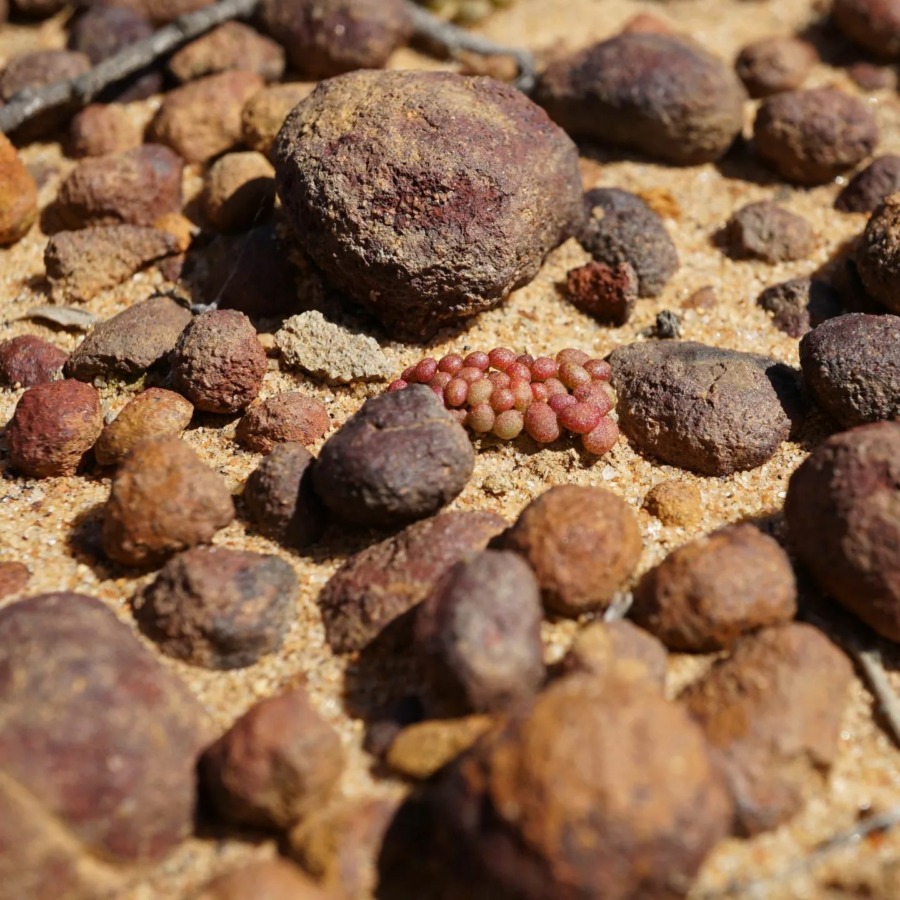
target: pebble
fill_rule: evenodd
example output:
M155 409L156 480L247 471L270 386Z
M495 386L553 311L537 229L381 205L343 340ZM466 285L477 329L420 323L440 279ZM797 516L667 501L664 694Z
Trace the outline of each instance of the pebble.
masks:
M316 379L331 384L347 384L388 380L394 369L382 351L378 342L368 335L327 319L317 310L300 313L287 319L275 336L285 366L299 369Z
M326 521L322 505L312 489L310 475L313 458L301 444L288 442L275 445L271 452L260 463L247 480L243 494L244 505L250 519L261 533L289 547L302 548L316 542L324 532Z
M878 126L868 104L831 86L806 90L784 92L764 100L758 110L754 124L754 142L757 152L783 179L805 185L814 185L829 182L848 169L852 168L872 154L879 140Z
M161 388L151 387L136 395L121 411L114 420L105 426L93 449L95 459L102 466L117 466L137 444L146 439L160 437L180 437L189 424L194 410L193 406L179 394Z
M263 0L258 15L261 26L285 48L290 65L308 80L320 80L360 69L382 69L393 51L406 43L412 33L412 20L403 0Z
M817 403L845 428L886 419L900 418L900 318L890 315L874 315L852 313L828 321L807 334L800 343L800 363L807 384Z
M769 459L788 436L800 402L793 370L766 357L689 342L656 341L625 346L612 352L613 382L618 394L619 427L642 451L666 463L706 475L723 475L757 467Z
M681 708L665 700L647 680L585 675L561 679L539 695L531 709L517 712L452 764L429 790L439 822L463 855L477 861L501 890L517 897L670 898L684 894L711 848L729 832L733 807L721 775L716 770L702 732Z
M253 326L245 314L232 310L214 310L194 317L181 334L172 357L172 378L175 389L189 399L196 408L205 412L232 414L245 409L259 394L267 367L265 352L258 340Z
M205 162L237 146L241 139L241 111L244 105L265 83L262 77L255 72L243 71L229 71L201 78L168 92L148 131L151 139L170 147L190 163ZM215 115L210 115L209 110L215 110Z
M66 80L83 74L91 68L91 62L88 56L83 53L61 49L40 49L17 54L11 56L0 74L0 99L8 101L23 89L40 89L61 80Z
M455 564L418 608L415 624L415 645L437 691L466 711L479 712L504 711L536 693L542 685L545 675L542 653L541 630L542 613L540 589L533 573L521 556L509 551L484 550Z
M632 266L626 262L611 266L601 262L592 262L570 270L566 277L566 288L569 300L579 309L602 323L617 326L624 325L630 318L638 297L638 278Z
M6 245L18 242L28 231L38 218L37 189L35 181L22 162L13 145L4 135L0 134L0 245Z
M583 217L577 149L570 139L518 89L486 78L469 78L450 72L393 71L358 71L324 82L291 113L280 132L275 153L278 193L301 245L334 286L371 311L392 336L421 342L439 329L497 305L514 289L533 279L547 253L576 231Z
M334 900L331 894L325 893L296 867L279 857L252 862L217 877L205 885L192 900L247 900L252 897L262 900Z
M0 600L4 600L23 592L30 578L30 571L23 563L12 561L0 561Z
M459 561L485 548L489 540L503 529L505 522L496 514L480 511L460 511L444 513L414 524L400 532L351 556L336 572L321 591L318 599L328 643L335 653L348 653L363 649L388 628L424 600L443 576Z
M864 91L871 92L890 89L896 90L898 83L898 73L890 66L877 64L864 60L860 60L847 66L847 74L857 86Z
M24 334L0 342L0 385L29 387L57 380L62 377L62 368L68 357L66 353L52 344L34 335Z
M797 589L790 560L775 540L748 523L723 528L678 548L644 575L635 590L630 615L642 627L658 638L670 649L683 652L711 652L729 648L744 634L757 629L789 622L797 612Z
M141 374L166 358L175 346L179 336L193 318L188 309L169 297L159 296L134 304L110 319L98 323L71 355L66 365L66 374L82 381L90 381L97 376L133 377Z
M730 256L737 259L756 259L771 263L804 259L808 258L814 249L816 239L814 231L806 219L768 201L749 203L734 213L725 226L723 238Z
M895 0L835 0L831 12L833 21L845 36L878 58L887 59L895 59L900 56L900 4Z
M406 389L368 399L356 414L325 442L312 473L313 487L329 511L345 524L369 527L394 527L435 514L463 490L474 469L474 449L464 428L443 406L428 386L412 385Z
M697 526L702 519L704 512L702 496L699 490L694 484L676 480L666 480L656 484L649 490L644 499L643 508L665 525L692 528Z
M422 781L429 779L464 752L470 749L479 738L489 730L494 720L488 715L470 715L464 717L448 719L435 719L413 724L403 729L393 741L384 760L390 770L406 778Z
M200 765L201 781L214 808L228 823L280 830L289 828L324 805L334 793L344 767L344 756L337 732L313 709L305 690L297 688L258 702L203 754Z
M616 36L551 64L540 77L535 95L554 120L573 136L638 151L652 158L683 166L715 161L723 155L741 132L746 94L737 76L720 60L692 41L675 35L652 33L629 33Z
M78 51L86 55L92 64L96 65L130 45L150 36L154 30L150 21L137 10L123 6L110 6L100 4L89 6L79 13L70 23L68 29L70 49Z
M865 290L873 298L893 313L900 313L900 194L894 194L887 197L873 212L861 237L857 242L855 256L858 274Z
M125 224L82 228L74 231L61 231L51 236L44 250L44 264L53 300L58 303L87 302L103 291L114 287L128 280L137 272L154 262L177 252L177 242L171 235L151 227Z
M835 202L835 208L842 212L871 213L890 195L900 191L900 156L888 154L878 157L851 179L838 196Z
M152 583L139 592L133 602L135 617L142 629L167 655L207 669L223 670L247 667L280 648L285 635L297 617L297 579L290 565L276 556L215 547L198 547L177 555L165 564Z
M234 504L224 479L217 472L203 464L191 448L176 437L149 438L135 446L113 476L110 494L103 511L103 549L110 558L126 566L145 567L159 566L173 554L211 541L216 532L228 525L234 518Z
M276 137L289 113L315 89L315 83L305 82L286 82L266 86L251 97L244 106L241 115L242 141L248 148L270 157Z
M703 728L735 800L736 820L740 833L749 836L778 827L798 812L807 798L824 791L826 774L837 758L842 716L853 672L849 661L820 631L807 624L789 624L782 627L765 629L738 642L728 656L717 661L701 679L688 687L679 700Z
M227 71L238 70L255 72L268 82L279 81L284 73L285 53L278 43L262 35L252 27L236 21L227 21L181 48L170 57L167 64L168 72L180 83Z
M773 285L765 289L757 299L757 304L763 309L770 313L773 325L781 331L794 338L799 338L818 325L843 313L843 304L840 294L827 282L815 279L801 277Z
M239 443L253 452L270 453L276 445L287 442L295 442L308 447L321 439L330 428L331 424L327 409L321 401L299 392L285 392L275 395L252 407L237 424L236 437Z
M67 379L44 383L28 388L18 401L13 415L6 429L6 438L11 466L25 476L38 478L74 475L101 432L103 426L99 395L93 387L74 380Z
M823 592L845 606L885 638L900 642L900 423L885 420L831 436L817 446L789 480L785 510L792 546Z
M274 167L262 154L253 151L227 154L213 163L206 174L202 199L205 215L214 228L224 231L246 230L271 209L275 199Z
M76 157L90 157L124 153L140 147L143 142L144 120L127 106L119 103L94 103L85 107L73 117L70 128L70 154Z
M527 505L511 527L494 544L521 554L535 573L542 592L544 606L550 613L575 618L585 612L604 611L636 567L642 551L642 537L634 514L624 500L604 487L561 485L550 488Z
M677 250L660 217L639 196L614 188L597 188L584 194L586 223L578 239L582 246L597 261L613 267L627 262L634 270L638 279L638 297L654 297L659 295L679 266Z
M0 638L5 676L0 683L0 703L4 712L0 798L0 882L7 897L101 897L127 890L117 874L132 874L162 859L193 831L196 801L196 762L209 737L209 723L203 707L174 675L169 673L100 600L70 592L29 597L0 610Z
M743 47L738 55L735 66L737 74L752 98L762 98L775 94L800 88L818 60L818 56L813 46L807 42L793 37L775 36L758 40Z

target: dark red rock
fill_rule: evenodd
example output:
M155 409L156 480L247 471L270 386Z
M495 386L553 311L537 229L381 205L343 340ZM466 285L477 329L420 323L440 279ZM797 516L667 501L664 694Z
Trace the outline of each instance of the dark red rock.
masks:
M625 324L629 319L636 303L638 292L638 278L632 266L626 262L611 266L604 263L592 262L568 271L566 279L566 288L569 300L579 309L602 323L618 326Z
M67 358L66 353L48 342L34 335L25 334L0 342L0 384L28 387L56 380L62 377L62 368Z
M239 422L236 431L236 438L246 448L258 453L270 453L277 444L289 442L310 446L321 438L332 427L327 409L321 401L299 392L283 392L267 399L250 409Z

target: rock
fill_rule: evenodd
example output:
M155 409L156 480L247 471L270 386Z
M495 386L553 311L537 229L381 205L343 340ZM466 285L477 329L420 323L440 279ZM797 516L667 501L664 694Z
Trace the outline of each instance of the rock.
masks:
M878 157L851 179L838 196L835 202L835 208L843 212L854 212L859 213L872 212L890 195L900 191L900 156L892 155L885 155Z
M812 44L793 37L776 36L758 40L743 47L738 55L735 66L738 75L751 97L760 98L800 88L819 58Z
M65 5L64 0L13 0L13 6L16 11L29 18L40 19L48 18L61 10ZM6 15L4 15L2 20L6 21ZM4 9L8 9L5 5Z
M262 900L329 900L330 895L322 891L295 866L279 858L254 861L217 878L207 884L192 900L247 900L250 896Z
M182 331L193 320L190 311L171 298L159 296L137 303L115 316L98 324L69 357L66 367L67 375L88 382L98 375L128 377L140 375L165 358L174 348Z
M113 477L109 498L103 510L103 549L110 558L127 566L148 567L160 565L173 554L210 541L217 531L229 524L234 519L234 504L224 481L218 473L204 465L186 444L174 437L145 439L131 451Z
M620 326L626 323L630 318L638 297L638 277L628 261L611 266L604 263L592 262L570 270L566 277L566 288L569 300L579 309L604 324Z
M85 455L91 448L102 430L102 418L98 393L94 388L73 380L68 379L39 384L26 390L19 400L12 418L5 429L10 462L15 469L27 477L56 477L75 474Z
M247 412L237 426L236 439L251 452L270 453L278 443L293 442L308 446L321 439L331 426L327 409L322 402L299 392L283 392L267 399Z
M51 236L44 252L44 261L52 297L57 303L86 302L101 292L127 281L139 270L164 257L171 255L177 251L177 243L172 236L154 228L132 225L113 225L86 228L74 231L61 231Z
M148 865L161 860L194 830L197 758L210 733L205 711L181 682L163 668L104 604L93 598L70 592L30 597L0 610L0 638L5 676L0 684L4 723L0 739L0 882L7 897L106 897L119 880L113 866Z
M491 728L494 719L486 715L470 715L465 717L442 720L429 720L411 725L401 731L392 743L385 760L390 770L407 778L424 781L430 778L464 752L470 749L477 740Z
M71 154L76 157L90 157L124 153L142 146L144 125L143 119L127 106L119 103L93 103L84 108L73 117L70 129L70 144Z
M318 311L307 311L291 317L285 321L276 335L276 342L285 365L300 369L315 378L330 384L345 384L388 380L394 369L382 351L377 341L365 334L328 320Z
M289 564L275 556L215 547L200 547L178 554L165 564L154 581L140 592L134 599L135 616L143 631L168 655L208 669L235 669L252 665L264 656L277 651L296 616L297 579Z
M609 359L613 367L613 381L618 394L619 425L628 438L643 451L672 465L708 475L724 475L758 466L770 458L789 435L798 400L794 376L790 368L765 357L689 342L657 342L628 345L613 352Z
M594 621L578 632L569 651L563 659L561 665L562 674L586 673L603 678L612 677L645 679L662 690L666 682L668 654L665 647L657 638L626 620L606 622Z
M800 343L800 362L806 382L817 403L845 428L886 419L900 418L900 318L890 315L874 315L852 313L826 322L807 334Z
M149 226L162 214L180 211L182 198L181 186L183 163L170 149L154 144L146 144L124 153L85 159L71 173L60 186L56 207L60 219L67 228L76 229L91 225L115 225L124 224Z
M900 193L889 196L874 210L856 247L856 262L858 273L865 291L891 312L900 313L900 295L897 290L900 283Z
M642 549L642 538L634 515L624 500L604 488L570 485L560 485L549 489L526 506L514 524L495 543L503 548L520 553L534 570L541 589L545 608L551 613L571 617L608 607L616 591L623 587L637 565Z
M38 214L37 199L37 189L34 179L25 167L12 144L4 135L0 134L0 245L8 245L16 242L26 234L37 219Z
M264 0L259 9L258 16L263 28L284 46L290 65L309 80L319 80L360 69L381 69L395 49L406 43L413 31L412 19L402 0Z
M757 259L771 263L809 258L815 244L815 232L804 218L788 211L774 203L763 201L746 205L733 214L724 228L724 241L731 256L737 259Z
M483 712L503 711L535 694L542 685L545 674L541 636L542 609L540 588L528 564L518 555L509 551L484 550L457 563L446 573L417 610L415 625L415 645L438 691L466 711Z
M884 637L900 642L900 423L890 421L870 424L830 437L818 445L791 477L784 507L792 544L798 557L808 567L821 590L844 605Z
M168 70L177 81L184 82L227 71L238 70L255 72L268 82L278 82L284 73L285 53L281 46L249 26L237 21L227 21L176 51L169 59L167 65Z
M715 308L718 303L718 297L714 287L707 285L693 292L682 304L683 308L690 309L706 310Z
M23 563L18 562L2 561L0 565L0 600L4 600L23 592L30 578L30 573L28 569Z
M720 159L741 131L746 94L738 78L725 64L692 41L672 34L621 34L551 64L540 77L535 96L553 119L572 135L645 153L650 157L681 165L692 165Z
M89 6L74 18L69 27L69 47L86 55L92 64L96 65L119 52L126 47L150 36L154 30L150 21L137 10L123 6L110 6L100 4Z
M424 600L438 582L455 563L484 548L492 537L502 530L504 523L500 517L487 511L446 512L410 526L403 531L350 557L336 572L321 591L318 599L328 642L335 653L347 653L362 649Z
M757 113L754 125L754 143L758 154L786 180L806 185L826 183L872 154L879 140L878 126L867 104L862 100L830 87L784 92L764 100Z
M657 483L644 498L643 508L666 525L692 528L699 524L703 515L703 501L699 489L691 483L673 480L668 480Z
M588 191L584 196L587 222L578 239L595 260L611 266L627 263L631 265L638 277L638 295L642 297L654 297L660 294L671 277L679 268L678 252L661 219L645 202L635 195L615 188L601 188Z
M435 514L463 490L474 468L474 450L465 430L425 385L411 385L407 389L371 398L324 443L312 475L312 486L331 514L345 523L364 527L391 527L405 524Z
M40 89L56 82L73 78L83 74L91 68L91 60L83 53L60 49L40 49L12 55L0 74L0 99L8 101L21 91L27 89Z
M172 148L188 162L205 162L235 147L241 140L241 110L245 104L264 84L263 78L255 72L241 71L229 71L201 78L168 92L149 130L150 138ZM215 110L215 115L210 115L209 110Z
M105 426L93 449L95 458L101 466L118 465L137 444L146 439L160 437L179 437L189 424L194 410L192 405L177 393L160 388L149 388L137 395L127 404L113 421Z
M172 376L175 389L186 396L196 408L206 412L229 414L245 409L259 394L267 367L265 352L258 340L255 330L245 314L232 310L214 310L194 317L181 334L172 356Z
M878 58L893 59L900 56L900 5L894 0L835 0L831 12L834 22L845 36Z
M860 60L847 66L847 74L855 84L864 91L871 92L887 89L896 89L898 84L898 74L892 67L879 65L865 60Z
M66 353L48 342L32 334L24 334L0 342L0 385L29 387L57 380L62 377L62 368L67 358Z
M251 149L270 157L276 137L289 113L316 88L316 84L309 82L286 82L266 86L252 96L245 105L241 114L242 142Z
M797 611L797 588L790 560L776 541L751 525L743 524L726 527L678 548L643 576L636 589L630 615L642 627L657 637L670 649L685 652L710 652L730 648L744 633L789 622Z
M442 327L499 304L511 290L532 280L547 253L576 231L583 217L576 147L531 101L510 85L446 72L359 71L324 82L290 114L278 137L275 154L278 191L301 245L334 285L372 312L393 336L424 341Z
M225 231L247 229L273 205L275 196L274 168L264 156L256 152L228 153L213 163L207 173L202 200L205 214L215 228Z
M201 780L208 797L219 814L230 823L282 830L292 826L322 806L333 794L344 767L344 757L339 736L311 706L305 691L297 689L259 701L204 753L200 765Z
M810 330L823 322L841 314L844 311L840 294L828 283L820 280L807 278L797 278L767 287L757 298L758 305L772 315L772 322L781 331L795 338L800 338Z
M703 728L734 796L737 822L742 834L751 835L777 827L798 812L805 800L823 790L825 776L837 756L842 714L853 671L848 660L820 631L806 624L794 624L764 630L738 641L730 655L717 661L704 677L687 688L680 701Z
M320 538L325 528L325 515L321 503L312 489L310 475L313 458L300 443L283 443L276 445L248 478L243 494L244 503L249 517L260 532L290 547L302 548L314 543Z
M168 23L185 14L210 6L213 0L130 0L139 11L158 25Z
M732 804L701 732L683 710L663 699L657 689L643 680L573 676L560 680L539 695L531 709L514 714L456 761L428 792L437 816L462 854L478 863L499 889L521 897L637 898L655 900L683 895L710 849L729 832Z

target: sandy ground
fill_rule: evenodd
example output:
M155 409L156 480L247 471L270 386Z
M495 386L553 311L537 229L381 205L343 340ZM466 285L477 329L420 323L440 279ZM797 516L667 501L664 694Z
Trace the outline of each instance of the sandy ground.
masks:
M666 195L673 201L666 223L679 248L681 268L658 301L642 301L632 321L619 330L599 326L561 298L556 285L586 256L572 240L553 253L534 282L460 332L442 335L430 349L433 354L505 344L539 356L573 345L599 356L638 337L661 309L677 309L694 290L711 284L720 298L715 309L683 312L683 338L769 355L795 365L798 343L776 331L754 300L765 286L819 269L864 226L864 217L836 213L832 207L839 183L809 190L784 187L745 154L718 166L674 169L583 148L584 187L611 186ZM900 896L900 828L848 843L818 859L809 858L818 845L866 816L900 804L900 754L874 720L871 695L856 681L846 702L839 757L825 788L789 825L751 841L727 840L710 856L694 891L694 897L836 898ZM600 484L621 494L637 511L646 541L642 570L685 541L729 522L763 519L779 535L787 479L825 428L814 416L797 443L786 443L764 467L725 478L701 478L643 459L623 440L609 455L591 464L573 448L543 448L485 443L479 450L473 479L453 507L491 509L512 520L526 503L554 483ZM403 784L372 778L369 758L361 749L363 722L349 713L345 695L351 688L354 714L375 709L405 677L403 661L392 661L380 678L359 690L353 663L334 656L327 647L315 601L318 591L345 556L372 537L331 535L309 557L293 553L250 533L238 521L216 536L217 545L277 553L293 565L301 582L297 619L281 652L239 672L207 672L163 657L163 662L183 678L223 729L258 699L305 680L318 709L339 730L349 759L342 790L350 798L402 792ZM97 549L98 510L109 492L106 476L28 481L11 475L5 455L0 452L0 559L21 559L33 572L29 591L73 590L99 596L130 624L129 598L146 580L105 562ZM744 43L762 36L802 32L816 14L808 0L685 0L669 3L642 3L625 0L523 0L482 27L500 41L549 52L579 47L615 32L634 13L653 10L729 61ZM712 243L713 234L737 207L758 199L775 199L809 219L819 236L812 259L773 266L728 260ZM228 839L191 839L163 863L129 883L118 896L135 900L189 897L208 877L255 855L274 853L274 843ZM27 332L40 334L68 350L77 345L80 336L15 319L29 307L48 302L40 287L45 236L36 228L21 243L0 253L0 339ZM235 421L205 418L190 428L185 438L237 493L259 457L238 448L233 439ZM669 477L693 481L703 494L705 516L695 530L664 526L639 509L649 487ZM263 396L298 387L324 400L337 426L357 408L370 389L324 387L273 366L266 377ZM70 165L56 144L34 144L22 153L40 183L42 206L50 202ZM152 270L86 306L104 318L147 296L162 280ZM58 22L35 29L5 27L0 33L0 56L62 42ZM883 129L880 152L900 152L900 104L892 91L867 97ZM674 694L708 662L701 658L672 657L669 690ZM548 661L562 656L575 630L573 622L546 625ZM835 83L858 92L841 71L823 64L814 70L808 85ZM420 347L385 345L398 370L423 355ZM11 416L20 392L0 389L0 423ZM410 51L401 51L391 63L396 67L434 65ZM104 407L115 412L128 399L125 390L104 390ZM186 191L197 191L198 172L187 172ZM885 648L891 666L900 658Z

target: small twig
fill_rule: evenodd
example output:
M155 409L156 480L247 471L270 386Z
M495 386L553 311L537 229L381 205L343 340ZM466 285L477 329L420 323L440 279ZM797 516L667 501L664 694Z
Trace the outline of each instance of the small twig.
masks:
M895 742L900 746L900 700L891 685L884 667L881 653L877 648L863 649L852 645L848 650L862 670L872 692L878 703L887 725Z
M25 89L17 93L0 112L0 131L8 135L39 114L69 107L79 108L89 103L111 85L140 71L185 43L200 36L214 27L232 19L246 17L253 13L260 0L222 0L215 4L182 16L144 39L128 46L82 75L37 89Z

